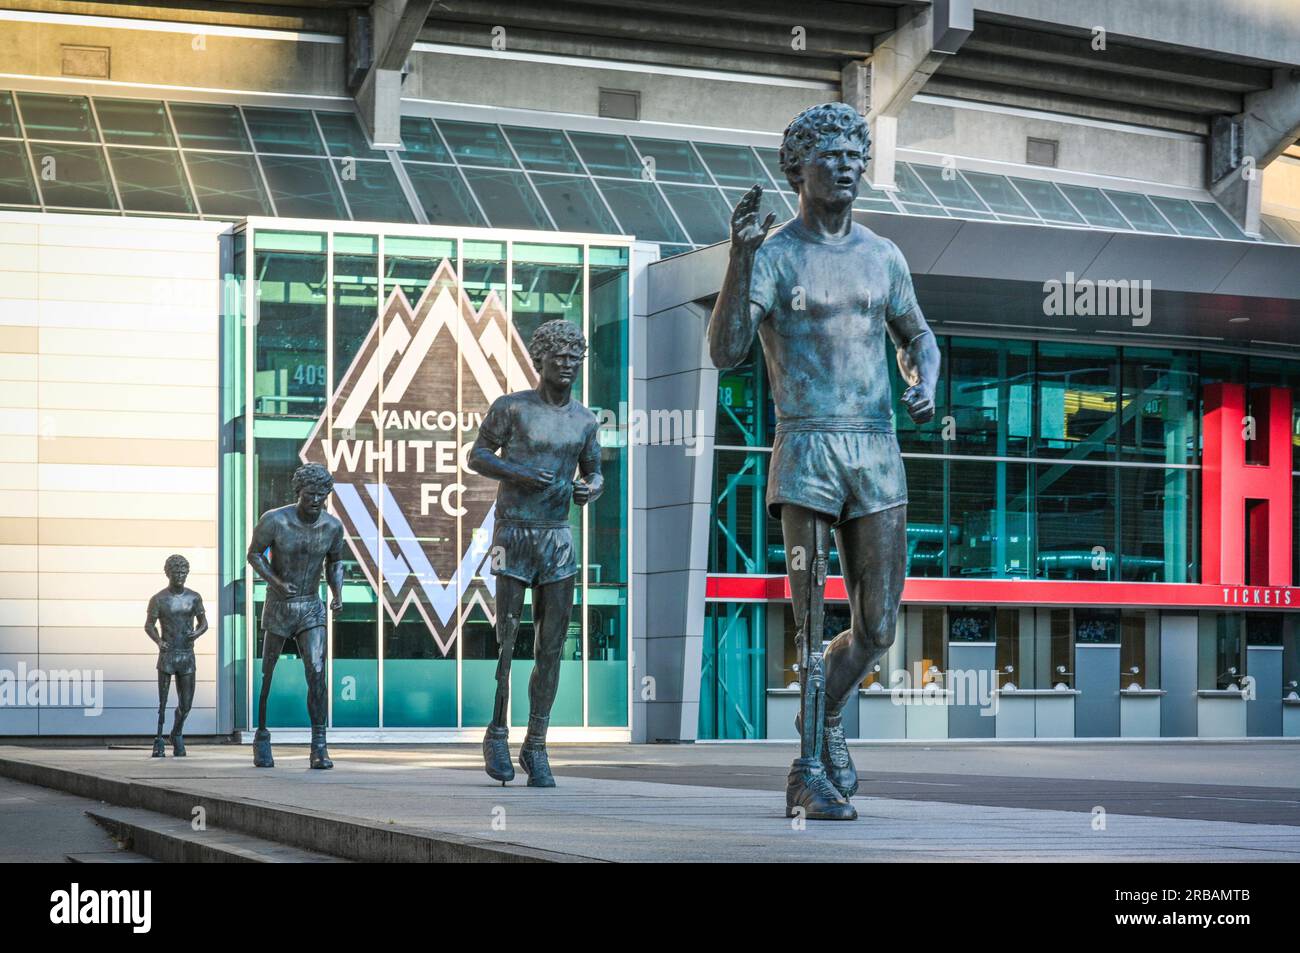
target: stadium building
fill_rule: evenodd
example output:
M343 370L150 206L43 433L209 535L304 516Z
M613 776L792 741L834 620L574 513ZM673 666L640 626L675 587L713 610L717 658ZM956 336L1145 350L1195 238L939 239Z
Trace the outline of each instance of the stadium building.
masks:
M556 740L793 739L794 632L780 528L762 505L774 420L761 353L722 373L708 363L702 334L726 264L729 208L756 181L780 220L798 209L778 162L781 129L800 108L833 99L853 103L871 120L872 162L855 217L901 246L944 359L934 422L895 420L910 482L908 576L896 642L846 715L850 736L867 739L1300 736L1296 481L1300 460L1300 24L1290 0L1159 0L1126 6L1086 0L718 0L704 8L678 0L112 3L9 0L0 22L0 681L41 691L0 692L0 736L148 736L156 714L155 650L141 629L168 554L186 554L209 613L190 734L247 734L260 683L258 617L265 592L244 561L256 515L291 500L290 475L304 461L324 462L336 476L332 507L349 531L344 608L329 622L333 740L477 740L490 715L496 654L488 554L494 485L465 468L465 453L491 400L536 381L525 344L539 323L560 317L582 326L591 349L575 394L600 416L605 495L574 518L584 565L552 723ZM272 684L271 719L278 740L306 739L305 679L286 663ZM826 637L847 626L847 604L832 556ZM529 639L516 647L513 721L525 720Z

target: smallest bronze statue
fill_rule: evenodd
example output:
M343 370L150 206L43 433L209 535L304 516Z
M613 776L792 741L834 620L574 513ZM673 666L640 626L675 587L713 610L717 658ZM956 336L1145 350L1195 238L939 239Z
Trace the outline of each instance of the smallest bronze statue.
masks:
M207 631L208 625L201 596L184 586L190 567L188 561L182 555L171 555L165 562L164 571L169 581L169 586L150 598L144 632L160 647L157 665L159 698L158 719L152 757L166 757L163 729L171 679L176 678L178 699L172 730L169 736L175 757L184 757L186 753L183 737L183 727L194 697L196 665L193 644L195 640Z

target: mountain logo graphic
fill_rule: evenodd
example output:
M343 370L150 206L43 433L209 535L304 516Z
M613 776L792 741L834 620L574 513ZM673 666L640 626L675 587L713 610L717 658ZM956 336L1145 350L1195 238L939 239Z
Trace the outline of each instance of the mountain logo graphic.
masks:
M477 308L457 281L456 268L444 258L414 307L399 285L393 291L299 454L302 461L321 463L335 476L332 506L346 527L350 548L394 624L414 605L444 656L451 652L460 624L478 605L494 623L494 577L485 570L493 528L496 482L471 472L466 461L482 419L493 401L503 394L537 386L538 377L527 351L495 290Z

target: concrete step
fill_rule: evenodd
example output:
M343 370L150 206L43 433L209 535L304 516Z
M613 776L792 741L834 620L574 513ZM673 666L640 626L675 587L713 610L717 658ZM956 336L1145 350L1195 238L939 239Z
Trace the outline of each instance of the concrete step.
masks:
M161 782L129 779L85 769L75 769L48 764L9 750L0 759L0 776L62 791L121 808L136 809L175 819L187 831L194 806L204 807L210 828L233 831L310 851L324 849L329 855L359 862L494 863L598 862L592 857L453 833L412 828L229 794L198 793Z
M209 827L205 830L194 830L190 822L143 809L106 806L86 811L87 816L104 828L127 849L161 862L250 863L345 863L340 858L278 843L238 832Z
M150 857L128 850L116 850L114 851L71 853L65 855L66 862L77 864L157 863L159 862Z

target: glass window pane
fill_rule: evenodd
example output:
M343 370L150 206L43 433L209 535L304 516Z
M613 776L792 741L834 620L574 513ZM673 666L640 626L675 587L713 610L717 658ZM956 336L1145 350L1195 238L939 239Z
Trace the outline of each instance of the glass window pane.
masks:
M625 235L632 236L648 241L665 242L684 242L688 240L676 223L656 188L650 182L632 181L597 180L597 186L608 202L621 225L620 232Z
M696 148L719 184L726 187L746 189L756 183L768 189L770 182L762 163L758 159L753 150L748 147L695 142ZM779 182L785 185L783 175Z
M1106 228L1127 230L1131 227L1116 211L1099 189L1063 184L1060 188L1081 213L1090 225Z
M946 547L944 538L952 536L944 531L944 499L943 486L945 461L928 458L907 457L904 461L908 486L912 491L909 496L906 533L908 557L906 575L921 577L939 577L945 574Z
M528 184L523 173L508 171L492 171L468 168L463 171L468 182L493 227L553 230L553 227L535 194Z
M173 146L174 142L165 110L161 102L95 98L95 106L105 142L131 145Z
M21 136L12 96L8 91L0 91L0 137L11 137L16 138Z
M791 188L785 174L780 168L779 149L755 147L753 150L769 173L779 190L786 192L793 192Z
M279 216L285 217L320 218L348 220L348 215L336 182L326 160L269 156L262 156L261 163Z
M195 213L196 209L182 170L178 150L118 148L109 149L109 158L124 208L131 211Z
M678 140L670 140L635 137L633 141L640 154L648 178L666 182L684 182L704 185L711 183L706 170L689 143Z
M256 315L255 344L254 410L258 416L299 418L305 427L313 424L324 410L327 388L326 361L326 313L327 305L326 262L324 253L257 252L253 268L258 282L255 298ZM290 492L262 501L261 510L280 504L278 500L294 498ZM301 440L294 447L295 459Z
M709 559L709 571L723 573L781 573L786 568L779 523L768 515L764 500L770 454L765 452L722 451L715 451Z
M272 212L253 155L222 153L186 152L184 157L201 211L206 215L227 216L270 215Z
M692 188L687 186L663 185L663 191L673 209L696 244L710 244L726 240L729 235L729 224L731 209L716 188Z
M557 228L563 231L587 232L613 234L618 232L617 225L601 200L591 180L585 177L567 176L533 175L532 180L553 218Z
M954 439L946 445L956 452L995 456L1023 455L1028 453L1033 420L1032 415L1033 378L1031 372L1032 345L1027 342L955 337L951 339L946 365L951 397L951 412L955 428Z
M32 155L45 205L97 209L116 209L118 205L110 181L102 147L32 143Z
M1021 216L1031 218L1036 218L1034 211L1024 199L1014 188L1005 176L975 172L964 172L965 178L993 212L1003 215Z
M854 208L879 212L897 212L897 206L881 193L873 191L867 196L860 197L854 201Z
M1013 178L1012 182L1043 219L1047 221L1083 225L1084 220L1052 183L1036 180Z
M40 205L39 199L34 185L25 144L21 141L0 141L0 204L17 205Z
M1133 467L1118 469L1121 491L1121 578L1127 581L1187 582L1193 551L1194 470Z
M1198 367L1195 354L1127 348L1123 352L1123 399L1121 407L1121 436L1124 459L1181 464L1195 462Z
M1143 194L1106 190L1105 194L1137 230L1162 234L1174 234L1174 230Z
M969 577L1027 577L1032 575L1031 516L1028 493L1028 465L1001 462L963 461L949 466L950 575Z
M1216 233L1188 201L1155 196L1151 196L1152 200L1180 234L1188 236L1209 237L1218 237Z
M983 212L987 211L982 202L969 185L953 169L949 173L949 177L945 177L945 169L931 166L915 165L914 169L935 196L947 207L952 210Z
M328 112L316 112L327 147L331 155L340 157L387 158L385 150L371 148L357 118L352 113Z
M759 223L765 220L766 215L770 212L775 214L774 226L788 220L793 215L782 194L769 188L765 188L760 199L758 218ZM729 235L730 215L735 206L746 193L745 190L735 189L724 190L727 207L726 214Z
M283 153L295 155L324 155L324 149L310 111L303 110L244 108L244 114L258 153Z
M401 153L405 158L441 162L452 162L451 156L438 134L431 119L423 117L403 116L401 120L401 134L403 143L407 148Z
M592 175L644 179L643 166L626 137L583 132L570 132L570 138Z
M354 221L412 222L417 221L389 161L341 160L335 159L335 163Z
M1210 202L1193 202L1192 204L1196 207L1218 232L1224 238L1240 240L1249 240L1245 234L1237 225L1217 204Z
M935 217L949 217L949 213L941 207L936 205L923 205L908 203L903 203L903 207L905 211L911 214Z
M1073 465L1063 461L1055 465L1039 465L1037 472L1036 502L1037 506L1038 576L1046 578L1084 580L1112 580L1117 578L1115 507L1117 467Z
M234 106L185 103L170 103L170 109L182 147L232 151L252 151L238 110Z
M447 143L459 162L463 164L511 168L516 168L517 164L499 127L482 123L464 122L440 119L437 123Z
M530 170L581 174L583 169L562 131L523 127L504 127L507 135L524 167Z
M911 166L906 163L898 163L896 167L896 184L898 188L896 196L901 202L929 206L938 205L937 201L924 186L921 180Z
M17 96L27 137L31 139L49 139L82 142L95 142L99 140L87 98L82 96L67 96L19 92Z
M1118 356L1114 348L1045 343L1040 345L1038 357L1038 392L1039 428L1038 453L1044 456L1111 457L1116 443L1116 410L1118 399Z
M406 163L404 168L428 219L431 224L474 226L485 226L484 221L457 169L450 166L440 166Z

